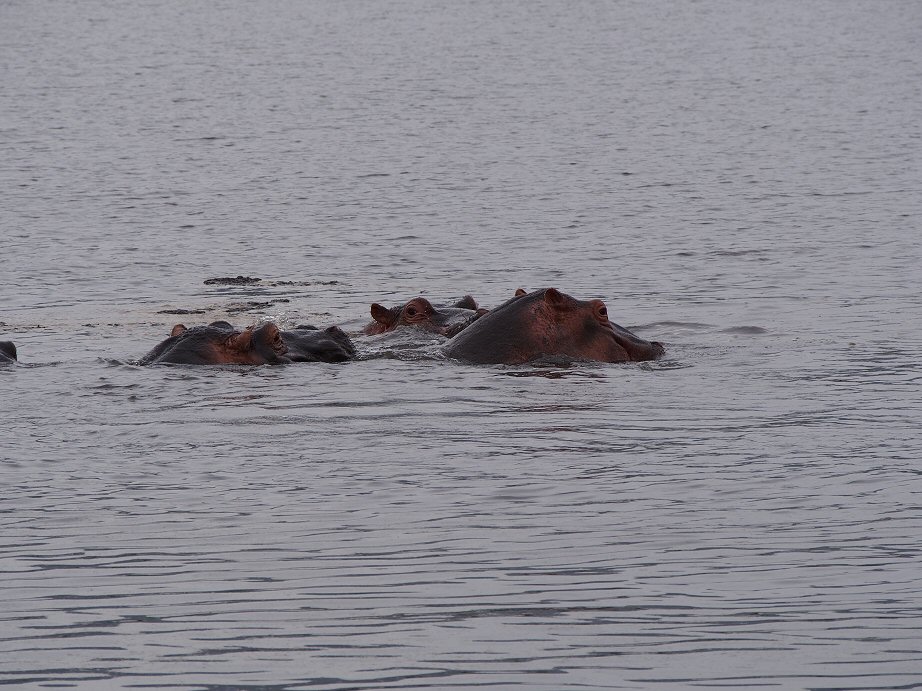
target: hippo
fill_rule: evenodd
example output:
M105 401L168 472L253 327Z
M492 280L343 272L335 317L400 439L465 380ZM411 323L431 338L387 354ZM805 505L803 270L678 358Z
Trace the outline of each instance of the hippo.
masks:
M173 327L170 337L159 344L138 362L143 365L154 364L243 364L247 365L278 364L288 361L285 357L287 348L276 325L270 322L258 327L252 327L239 331L226 321L216 321L207 325L188 328L179 323Z
M600 300L580 301L552 287L528 293L520 289L515 296L483 317L451 339L441 351L449 357L474 364L521 364L550 357L607 362L619 362L653 360L664 353L662 343L647 341L609 321L606 305Z
M331 326L322 330L310 325L299 325L290 330L281 332L283 342L287 348L286 359L291 362L340 362L351 360L355 355L355 348L349 336L337 326Z
M13 342L7 341L0 341L0 365L12 363L17 361L17 351Z
M426 298L416 297L403 305L388 309L378 303L373 303L370 310L373 321L364 327L362 333L369 335L381 334L403 326L412 326L427 331L451 337L457 334L488 311L478 307L475 299L468 295L452 305L444 307L433 306Z
M299 325L289 331L280 331L272 321L258 327L250 327L241 331L227 321L216 321L207 325L188 328L181 324L174 325L170 337L159 344L138 363L143 365L164 363L179 364L243 364L247 365L280 364L299 362L339 362L351 359L355 354L354 346L348 336L336 326L321 330L309 325Z

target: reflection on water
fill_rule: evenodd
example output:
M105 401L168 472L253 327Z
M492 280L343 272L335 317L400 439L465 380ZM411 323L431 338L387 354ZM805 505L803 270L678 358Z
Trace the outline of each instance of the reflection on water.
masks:
M205 6L159 1L129 10L105 3L7 3L0 11L6 99L0 102L4 301L0 338L16 342L21 364L0 368L5 417L0 430L0 604L0 682L17 688L82 687L336 689L485 687L544 689L648 687L911 688L921 682L919 343L917 196L918 8L912 3L719 4L708 1L661 9L632 3L277 3L270 9L235 2ZM471 294L486 308L501 304L519 287L555 286L580 298L604 298L614 320L667 345L666 358L641 365L548 362L519 367L469 367L439 356L440 337L400 334L358 338L356 362L268 367L139 367L133 364L179 321L339 325L357 333L372 303Z
M566 377L574 377L605 378L603 374L595 373L591 371L582 371L575 369L546 369L537 364L535 369L519 369L501 372L506 376L519 377L542 377L550 379L560 379ZM581 363L587 366L592 366L587 363Z

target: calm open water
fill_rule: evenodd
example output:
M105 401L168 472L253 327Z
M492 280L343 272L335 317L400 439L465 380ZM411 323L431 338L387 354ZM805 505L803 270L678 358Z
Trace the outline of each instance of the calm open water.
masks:
M0 369L0 683L22 688L308 689L459 688L588 689L639 688L906 689L922 687L922 304L918 274L922 259L922 2L873 0L640 2L265 1L1 1L0 6L0 337L16 341L22 365ZM421 293L440 301L472 293L486 307L501 303L516 289L547 287L606 300L615 321L667 344L667 358L655 363L558 368L461 366L366 338L358 362L261 368L140 368L132 364L180 321L190 325L215 320L361 325L373 300L393 305ZM208 277L262 276L256 286L204 285Z

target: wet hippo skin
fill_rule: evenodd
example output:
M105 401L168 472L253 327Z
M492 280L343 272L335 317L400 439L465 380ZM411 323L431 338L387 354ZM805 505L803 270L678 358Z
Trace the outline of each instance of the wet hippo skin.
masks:
M643 361L658 358L664 351L662 344L645 340L609 321L606 305L600 300L578 300L553 288L547 288L528 293L520 289L515 296L476 321L456 336L442 350L449 357L476 364L520 364L548 357L558 357L607 362Z

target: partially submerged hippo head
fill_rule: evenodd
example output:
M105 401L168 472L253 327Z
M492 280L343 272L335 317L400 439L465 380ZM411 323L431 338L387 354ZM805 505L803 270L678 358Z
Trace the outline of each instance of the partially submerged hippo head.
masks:
M450 357L477 364L520 364L548 357L561 357L608 362L653 360L665 351L660 343L647 341L609 321L606 305L600 300L580 301L551 287L529 293L520 289L513 298L490 312L453 338L442 351Z
M265 364L277 364L287 361L285 355L287 348L276 325L271 322L239 331L226 321L218 321L208 325L188 328L181 324L174 325L170 337L159 344L139 361L140 364L200 364L204 365L225 364L260 365Z
M355 355L355 348L349 336L337 326L332 326L321 330L309 325L298 325L292 330L282 332L282 338L287 348L286 358L292 362L340 362L352 359Z
M436 307L424 297L416 297L403 305L389 309L377 303L372 303L370 311L374 320L363 328L365 335L373 335L391 331L399 327L410 326L451 337L458 333L474 321L487 312L487 310L479 309L475 300L468 295L452 305L445 307Z
M0 364L15 362L17 361L17 351L15 345L10 341L0 341Z

